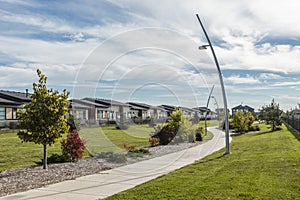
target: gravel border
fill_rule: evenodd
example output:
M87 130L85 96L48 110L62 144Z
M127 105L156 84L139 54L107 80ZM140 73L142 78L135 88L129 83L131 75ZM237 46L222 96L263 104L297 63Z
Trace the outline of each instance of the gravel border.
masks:
M70 163L48 164L48 170L43 170L41 166L34 166L3 171L0 174L0 197L3 196L28 190L42 187L67 180L72 180L82 176L94 174L110 169L140 161L149 159L171 153L183 150L202 143L204 142L198 142L196 143L184 143L161 146L153 147L145 147L145 149L148 149L150 153L148 154L144 154L141 156L134 156L126 154L126 152L121 153L126 156L127 162L119 163L109 162L104 159L95 157L88 158L82 159L75 163Z

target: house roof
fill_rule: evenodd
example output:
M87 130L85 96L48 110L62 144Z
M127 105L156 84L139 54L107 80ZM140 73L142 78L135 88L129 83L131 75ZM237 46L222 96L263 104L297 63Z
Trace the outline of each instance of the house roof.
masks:
M91 106L84 105L77 102L71 101L70 102L69 108L84 109L89 109L90 107Z
M91 98L84 98L83 100L91 101L95 102L99 104L102 104L108 106L124 106L129 107L129 105L118 101L107 99Z
M253 110L255 109L247 105L243 105L241 104L237 106L232 108L232 110Z
M157 107L159 107L162 108L167 111L170 112L176 111L175 110L176 106L165 105L161 105Z
M92 101L81 99L71 99L70 101L71 103L75 103L78 107L78 105L83 105L89 107L94 106L92 107L104 108L108 108L108 106L103 104L98 103L94 101Z
M0 97L0 105L20 105L20 103L18 102L13 101L3 98Z
M192 109L202 112L210 112L211 110L209 108L205 107L197 107Z
M137 110L149 110L152 106L147 104L134 102L127 102L127 105L128 103L130 107Z
M184 107L177 107L179 108L183 110L184 111L191 112L195 112L199 111L196 109Z
M31 99L30 98L28 93L22 92L8 91L0 90L0 98L15 102L17 103L15 104L20 103L21 103L21 104L26 102L30 102Z

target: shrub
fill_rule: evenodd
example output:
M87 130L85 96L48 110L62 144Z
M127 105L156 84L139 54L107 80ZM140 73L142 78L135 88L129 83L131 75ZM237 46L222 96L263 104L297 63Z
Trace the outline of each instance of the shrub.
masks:
M173 128L172 129L169 125L165 125L162 129L158 130L158 132L154 133L155 134L151 137L154 138L158 138L159 140L159 144L162 145L166 145L170 143L173 139L175 137L176 133Z
M153 138L159 138L159 144L163 145L167 145L168 144L172 141L176 143L187 141L189 141L190 137L189 135L193 135L194 133L194 129L192 125L192 124L187 117L183 116L183 112L182 109L176 109L174 110L176 111L171 114L171 118L160 130L160 127L155 127L156 131L152 137Z
M124 144L124 148L128 151L133 151L137 149L137 145L132 145Z
M140 149L135 149L128 152L130 153L143 154L149 153L149 150L144 148L138 148Z
M197 141L203 141L203 136L202 138L203 132L203 127L198 127L195 132L196 140Z
M160 142L159 138L153 137L151 138L149 138L149 142L151 147L153 147L158 146Z
M183 116L182 116L180 125L175 137L175 142L182 142L189 141L191 136L194 137L194 134L195 130L192 125L192 124L188 119L187 117Z
M80 139L78 132L75 130L68 132L67 140L63 139L61 142L62 151L62 155L69 158L71 162L72 161L77 161L77 160L82 158L85 148L84 141Z
M249 130L250 131L260 131L260 129L258 125L252 125Z
M67 124L68 124L70 128L69 127L69 131L77 130L78 132L80 129L80 122L79 124L78 120L75 119L74 115L70 114L69 115L69 116L67 120Z

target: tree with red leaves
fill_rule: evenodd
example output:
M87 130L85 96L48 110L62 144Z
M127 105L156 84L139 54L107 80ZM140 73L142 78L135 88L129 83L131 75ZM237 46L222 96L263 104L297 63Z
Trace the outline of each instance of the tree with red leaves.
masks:
M79 134L77 130L73 130L68 133L67 140L63 139L61 143L62 151L63 156L66 156L67 159L73 162L78 161L78 159L81 159L83 155L83 153L86 147L85 148L85 143L79 136Z

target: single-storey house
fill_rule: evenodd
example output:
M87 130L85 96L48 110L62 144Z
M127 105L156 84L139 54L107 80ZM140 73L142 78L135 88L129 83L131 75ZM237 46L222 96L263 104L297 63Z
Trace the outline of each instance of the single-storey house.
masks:
M154 106L143 103L131 102L127 102L127 103L130 107L130 112L129 114L132 120L134 120L134 122L143 122L146 120L150 120L151 118L157 120L165 121L167 119L168 115L167 111L163 108L158 106Z
M107 121L110 112L109 110L109 106L101 104L95 102L82 99L71 99L70 102L70 113L72 113L76 119L80 121L80 124L100 124L101 120L103 120Z
M17 117L17 113L18 109L22 109L24 104L29 103L30 101L28 90L25 91L27 92L17 92L0 90L0 128L16 128L17 122L18 122Z
M102 105L106 106L107 108L98 109L97 112L97 120L98 118L101 122L101 119L106 119L113 122L125 120L129 119L130 106L128 104L113 100L106 99L92 98L85 98L82 100L84 100L96 103Z
M254 113L254 108L251 107L247 105L243 105L241 104L237 106L232 108L232 114L233 116L236 112L241 111L245 112L248 111L252 113Z

